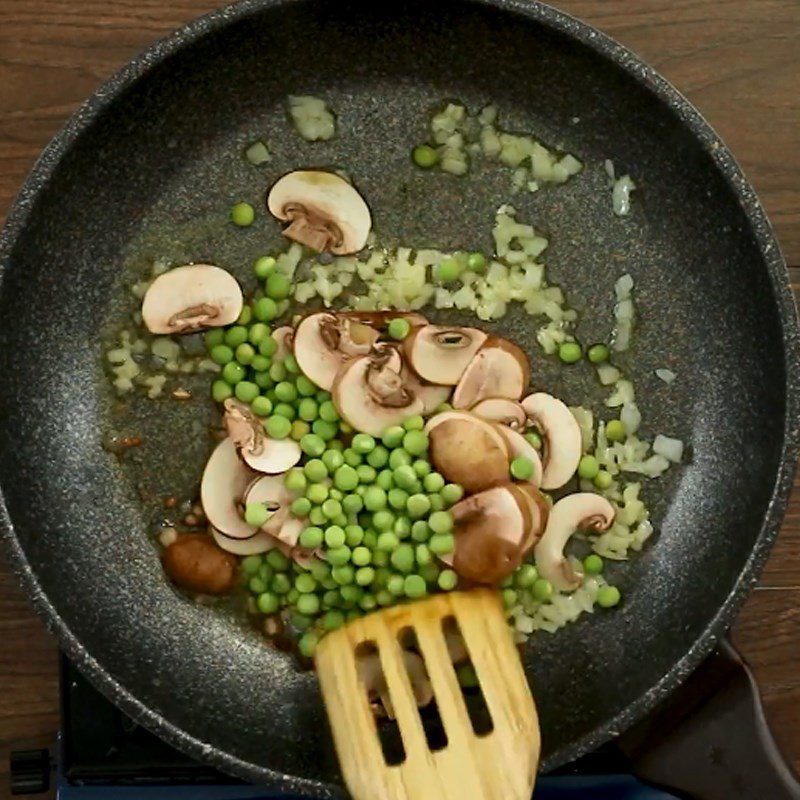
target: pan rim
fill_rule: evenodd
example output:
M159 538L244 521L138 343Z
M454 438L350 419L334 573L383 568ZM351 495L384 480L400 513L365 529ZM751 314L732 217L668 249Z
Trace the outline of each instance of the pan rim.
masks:
M546 772L599 746L639 720L693 671L722 637L757 580L780 529L800 452L800 330L786 265L771 226L754 191L734 157L698 110L670 83L621 44L587 24L537 0L469 0L473 4L524 17L581 43L625 72L667 106L710 157L743 208L766 269L782 329L784 352L786 410L781 461L761 527L750 556L722 606L690 649L656 683L613 718L550 755L541 766ZM50 631L56 634L63 651L106 697L162 739L206 763L254 782L265 782L282 791L309 791L320 797L334 797L342 791L336 786L278 772L246 761L201 741L152 710L108 673L87 651L43 592L19 542L0 487L0 536L5 540L12 567L22 582L35 609ZM0 280L2 284L4 267L36 204L63 156L114 100L173 55L210 34L264 10L288 6L301 0L244 0L197 18L163 39L156 41L107 80L67 121L38 158L11 207L0 240Z

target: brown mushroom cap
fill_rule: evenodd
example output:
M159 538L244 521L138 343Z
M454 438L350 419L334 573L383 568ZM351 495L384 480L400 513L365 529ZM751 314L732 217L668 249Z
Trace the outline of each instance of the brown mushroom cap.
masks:
M294 355L302 372L319 387L327 391L331 390L337 374L343 365L357 357L368 355L379 335L372 327L342 315L322 312L307 316L299 324L294 334L293 345Z
M316 170L298 170L282 176L272 187L268 196L268 206L270 213L278 219L290 223L283 231L284 236L305 245L319 252L329 252L339 255L358 253L366 244L372 222L368 206L356 189L342 177L334 173Z
M474 582L493 585L498 584L515 571L523 559L529 534L531 519L527 502L510 486L500 486L468 497L456 504L451 510L454 519L455 541L455 550L452 556L452 566L458 574Z
M402 364L398 353L390 348L383 348L345 364L337 375L331 391L333 402L341 417L355 430L379 436L389 427L402 423L405 418L422 413L423 403L409 389L404 382L401 373Z
M404 319L414 328L427 325L429 320L418 312L405 311L385 310L383 311L340 311L339 314L353 320L361 323L381 332L386 331L390 322L395 319Z
M476 328L427 325L413 330L403 342L403 349L408 364L422 379L432 383L451 386L457 384L466 369L487 338L487 334Z
M508 449L502 435L490 424L468 413L447 411L435 416L428 421L425 430L429 437L429 456L432 464L448 481L460 484L468 494L506 483L509 479L509 468Z
M239 508L245 492L257 474L239 458L234 441L230 438L225 438L213 451L207 463L202 477L200 490L201 500L204 512L210 524L226 536L237 539L245 539L253 536L257 529L247 524L241 516Z
M569 481L577 470L582 452L582 439L579 425L566 405L558 399L546 393L535 393L525 398L521 403L530 421L537 426L544 440L544 454L541 487L546 490L559 488Z
M515 344L497 337L490 337L484 344L468 365L457 385L452 400L454 408L469 408L490 397L499 397L517 401L521 398L530 381L530 365L526 353Z
M482 400L470 408L470 413L488 421L505 425L517 431L523 430L526 426L527 416L522 406L518 401L500 397L491 397Z
M545 530L534 550L537 569L540 575L550 581L557 590L572 590L577 588L582 580L582 574L574 569L564 554L564 548L575 531L589 529L599 531L607 530L613 523L615 515L614 509L610 502L603 497L593 493L580 492L565 497L554 504L550 512Z
M196 264L174 268L158 276L148 288L143 299L141 312L144 324L153 334L175 334L186 333L206 328L224 326L232 323L238 318L243 306L242 290L234 277L220 267L204 264Z
M163 551L161 559L164 570L169 578L180 588L192 592L215 595L223 594L231 590L236 584L238 576L238 562L232 555L219 548L212 538L204 534L185 534L180 536Z

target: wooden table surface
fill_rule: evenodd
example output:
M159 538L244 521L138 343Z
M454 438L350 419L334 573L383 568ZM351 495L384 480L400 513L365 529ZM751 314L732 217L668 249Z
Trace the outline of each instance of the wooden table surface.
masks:
M694 102L734 152L758 192L776 230L798 291L800 284L800 3L796 0L554 0L554 4L615 37L655 67ZM104 80L147 44L219 4L205 0L0 0L0 223L38 153L71 112ZM796 483L784 526L765 572L734 627L734 639L755 669L774 734L794 767L800 771L800 483ZM57 646L31 612L12 574L0 563L0 798L7 796L7 760L10 749L49 746L58 727Z

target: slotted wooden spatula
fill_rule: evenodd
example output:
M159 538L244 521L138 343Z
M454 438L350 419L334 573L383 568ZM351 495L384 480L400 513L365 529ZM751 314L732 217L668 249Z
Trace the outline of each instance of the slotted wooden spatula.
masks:
M317 650L316 666L344 778L355 800L531 800L540 752L540 735L535 705L497 593L482 589L437 595L423 601L397 606L363 617L324 637ZM405 752L405 761L392 767L386 762L365 686L359 675L357 648L376 647ZM447 739L445 748L431 752L405 665L401 643L411 628L414 633L429 676ZM452 623L450 618L455 618L474 667L494 728L486 735L476 736L448 649L443 626Z

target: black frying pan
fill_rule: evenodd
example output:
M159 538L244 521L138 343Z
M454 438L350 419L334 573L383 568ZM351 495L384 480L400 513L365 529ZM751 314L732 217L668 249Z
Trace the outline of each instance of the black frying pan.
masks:
M635 349L625 363L638 382L646 430L679 436L691 444L689 463L646 489L660 533L639 558L611 573L626 595L619 613L598 614L553 636L534 636L524 654L542 714L545 770L564 763L624 730L680 683L710 650L747 594L778 530L798 451L797 324L781 256L760 206L728 151L693 108L649 68L594 30L534 2L282 2L250 1L199 20L140 57L95 95L49 146L22 190L0 243L0 358L2 522L13 558L37 607L81 669L122 708L166 739L202 759L249 779L328 797L337 792L337 771L315 681L236 620L194 604L170 588L146 535L153 494L190 490L210 442L196 429L209 419L209 406L113 402L103 374L100 343L107 328L133 307L124 289L146 258L208 259L234 270L248 286L251 258L278 244L277 228L265 217L245 233L225 223L227 208L238 198L261 199L269 180L299 163L347 167L372 205L381 235L423 245L487 248L492 213L508 196L509 174L489 169L462 180L413 170L408 149L423 136L428 112L445 97L460 97L472 107L495 101L509 126L532 131L584 159L588 170L566 187L517 199L522 214L550 235L549 270L581 311L583 341L605 338L610 328L611 286L624 269L634 275L640 319ZM324 95L339 113L341 134L327 146L308 145L292 133L280 109L291 91ZM531 320L511 315L498 329L530 346L536 383L574 402L599 400L587 370L559 371L533 348ZM639 183L630 218L613 218L602 162L609 157ZM145 444L122 466L100 446L108 429L140 434ZM264 173L242 162L241 147L258 135L272 142L276 157ZM668 388L652 371L667 365L679 378Z

